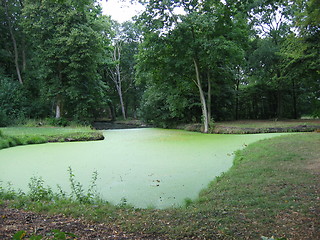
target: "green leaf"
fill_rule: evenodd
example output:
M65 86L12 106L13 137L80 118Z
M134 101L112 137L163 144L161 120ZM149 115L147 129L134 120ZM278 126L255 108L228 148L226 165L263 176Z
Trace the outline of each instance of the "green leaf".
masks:
M22 230L20 231L18 231L18 232L14 234L13 239L14 240L19 240L23 239L26 234L26 232Z

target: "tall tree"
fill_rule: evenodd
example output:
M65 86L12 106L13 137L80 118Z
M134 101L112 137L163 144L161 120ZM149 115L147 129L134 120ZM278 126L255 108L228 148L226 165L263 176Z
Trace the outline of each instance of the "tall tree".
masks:
M251 59L253 64L252 71L253 78L256 81L263 81L272 87L276 95L276 109L274 110L276 118L284 117L285 102L284 95L288 91L289 83L281 66L281 62L283 61L283 57L281 54L281 49L286 39L293 31L292 25L293 21L292 1L286 0L260 1L258 0L253 2L253 7L250 12L251 19L259 37L257 48L252 54Z
M23 80L21 71L20 62L20 56L18 47L17 36L15 35L19 34L20 36L22 33L21 29L17 34L17 29L18 31L19 29L19 23L21 12L21 11L23 7L22 1L13 0L15 1L13 1L3 0L1 1L4 12L5 19L5 23L7 26L10 37L12 43L12 47L14 54L14 63L17 77L21 85L23 84ZM25 60L24 63L25 65Z
M138 51L138 46L140 42L141 35L137 26L132 22L127 22L120 24L116 22L113 22L113 34L112 45L110 51L110 61L107 65L109 78L110 78L112 82L119 99L122 116L126 120L130 99L129 100L129 94L131 98L135 98L133 102L137 101L136 96L137 91L135 83L135 72L134 68L135 64L135 56ZM134 102L131 107L133 114L136 110L137 106Z
M298 70L300 73L299 78L303 79L304 89L308 89L308 98L310 101L306 103L311 106L311 113L316 117L320 117L320 46L320 22L319 18L320 10L320 0L300 0L296 2L295 14L296 26L298 29L298 35L295 41L299 47L294 48L290 48L291 58L287 66L294 70Z
M98 66L103 61L104 43L103 31L101 9L97 6L93 0L75 1L71 0L61 1L43 0L39 1L31 0L26 0L24 11L24 21L23 25L27 34L34 40L34 48L37 52L37 56L41 61L42 77L43 87L46 92L47 96L53 100L56 107L55 114L56 118L60 118L63 115L75 118L82 118L86 119L92 117L104 101L105 87L98 73Z
M241 39L245 39L246 31L241 31L241 29L246 29L243 19L234 14L235 10L233 4L224 4L219 1L208 2L196 1L149 1L146 12L142 16L144 21L151 31L159 35L159 38L166 38L167 42L172 50L171 56L163 56L161 57L174 59L176 63L184 65L184 70L193 68L193 73L184 75L186 81L192 81L198 90L199 97L203 121L203 131L208 133L211 117L212 82L227 81L232 82L232 69L241 62L244 56L241 44ZM175 13L177 7L184 9L185 14L179 15Z
M119 97L123 119L126 119L126 112L123 97L123 81L122 72L120 67L120 63L122 59L122 44L120 40L119 39L115 39L113 45L112 54L111 52L112 62L110 67L109 65L109 75L115 86Z

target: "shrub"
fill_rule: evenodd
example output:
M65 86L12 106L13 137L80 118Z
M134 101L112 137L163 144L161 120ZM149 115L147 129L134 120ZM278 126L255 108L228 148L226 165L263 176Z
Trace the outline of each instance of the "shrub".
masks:
M4 127L8 125L9 123L9 119L5 112L2 110L0 110L0 127Z
M0 198L4 200L11 200L15 198L15 197L19 195L12 187L12 184L9 182L8 182L6 187L3 187L2 182L1 180L0 183Z
M27 114L28 109L27 98L24 91L19 83L5 76L1 76L0 79L0 126L6 126L10 124L16 123L22 119L25 119L25 115Z
M71 186L71 198L72 198L81 203L90 203L94 202L94 200L98 198L96 190L96 182L98 178L98 174L97 171L93 172L91 180L90 185L87 191L84 190L83 185L75 180L75 176L73 172L71 167L68 168L69 175L69 179Z
M9 144L7 140L5 139L1 139L0 137L0 149L7 148L9 147Z
M67 119L63 118L46 118L45 121L48 125L56 126L65 127L69 125L69 123Z
M47 142L46 138L41 136L26 136L25 139L25 144L38 144Z
M28 195L32 201L49 200L51 200L52 199L54 194L50 187L44 187L44 181L41 177L37 178L38 177L32 177L28 185L30 190L28 194Z

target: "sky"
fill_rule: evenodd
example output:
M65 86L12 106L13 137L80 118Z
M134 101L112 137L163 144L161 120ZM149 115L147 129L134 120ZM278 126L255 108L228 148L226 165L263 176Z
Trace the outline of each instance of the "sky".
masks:
M126 21L131 20L132 17L140 12L144 9L142 5L138 4L134 4L134 5L130 3L130 0L100 0L99 2L103 9L103 14L107 15L111 15L112 19L122 23Z

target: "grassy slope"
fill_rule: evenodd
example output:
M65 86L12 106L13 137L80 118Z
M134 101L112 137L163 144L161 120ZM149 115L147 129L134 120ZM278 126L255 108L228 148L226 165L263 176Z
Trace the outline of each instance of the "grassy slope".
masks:
M103 139L103 135L99 132L91 129L87 127L9 127L5 128L0 128L0 149L14 146L19 145L33 144L51 142L76 141L98 140Z
M109 224L119 226L126 231L149 233L151 238L170 239L259 239L263 236L285 237L289 239L319 239L320 209L319 199L320 187L320 167L319 158L320 134L314 133L289 135L261 141L250 145L244 150L237 153L234 166L226 173L212 182L206 189L201 192L198 200L194 202L187 201L187 208L160 210L149 209L145 210L126 207L117 207L106 204L87 205L72 203L66 201L53 203L41 202L15 201L13 205L37 211L71 214L76 217L81 216L99 222L105 222Z
M249 120L237 121L215 122L213 125L212 133L233 134L259 133L282 132L311 132L316 130L320 131L320 120L313 120L305 119L303 120L281 120L277 121L271 120ZM176 128L192 131L196 131L200 132L202 128L202 124L182 124Z
M237 121L221 122L217 122L217 126L226 126L244 128L275 128L280 127L278 128L285 127L293 127L301 125L310 126L319 126L320 128L320 120L314 119L315 120L305 119L301 119L297 120L276 120L278 121L270 120L249 120Z
M255 120L237 121L223 122L219 122L214 125L215 127L213 131L215 133L257 133L280 132L311 132L320 129L320 120L310 120L307 119L303 120L284 120L280 121L264 120Z

